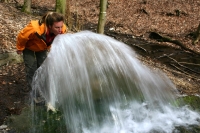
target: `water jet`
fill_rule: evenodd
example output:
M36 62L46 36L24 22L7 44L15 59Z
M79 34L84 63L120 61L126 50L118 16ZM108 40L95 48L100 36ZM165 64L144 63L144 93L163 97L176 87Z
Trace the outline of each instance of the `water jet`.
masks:
M48 103L61 112L65 122L68 132L79 133L111 133L149 133L154 131L157 132L172 132L178 124L179 125L185 126L192 124L199 124L198 119L200 118L199 114L185 107L179 108L174 105L176 94L176 89L174 85L166 75L159 70L152 70L140 62L137 58L137 54L127 45L110 37L88 31L82 31L82 32L71 34L58 35L53 42L50 53L40 68L35 72L33 83L33 90L40 92L47 102Z

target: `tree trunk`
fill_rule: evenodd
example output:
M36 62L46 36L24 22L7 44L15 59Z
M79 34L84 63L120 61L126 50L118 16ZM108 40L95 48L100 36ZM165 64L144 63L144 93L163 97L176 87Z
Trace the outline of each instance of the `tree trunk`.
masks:
M66 23L69 31L70 30L71 32L72 26L72 19L70 11L70 0L66 0L66 14L65 19L66 17Z
M63 14L65 17L66 5L66 1L68 0L56 0L56 12Z
M24 0L24 4L22 10L22 12L31 13L31 0Z
M100 11L98 25L97 32L101 34L105 33L104 32L104 28L106 20L106 14L107 4L107 0L100 0Z

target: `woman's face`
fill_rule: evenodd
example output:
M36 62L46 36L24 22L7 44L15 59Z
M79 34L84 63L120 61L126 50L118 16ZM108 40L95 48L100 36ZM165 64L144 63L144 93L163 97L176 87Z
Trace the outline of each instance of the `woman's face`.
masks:
M56 35L61 34L62 33L63 21L59 21L61 22L54 22L54 24L53 25L49 27L50 32L55 34Z

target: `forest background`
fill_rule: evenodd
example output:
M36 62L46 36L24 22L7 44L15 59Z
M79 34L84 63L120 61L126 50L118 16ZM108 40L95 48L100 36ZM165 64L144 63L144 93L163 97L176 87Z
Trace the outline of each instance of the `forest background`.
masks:
M105 34L125 43L133 47L138 47L143 49L144 54L146 50L140 47L138 43L143 43L146 45L155 44L165 46L192 54L195 57L199 57L200 53L200 42L193 46L192 43L196 31L200 21L200 0L108 0L107 12L105 28ZM0 34L0 60L5 60L7 62L1 65L0 76L0 124L1 125L6 117L13 114L20 114L22 109L26 104L29 95L29 91L26 87L24 67L23 63L12 63L13 59L7 60L9 57L7 53L15 53L16 37L19 31L32 19L38 19L47 11L54 11L56 0L50 0L46 1L42 0L32 0L32 10L31 14L21 12L23 0L8 0L7 3L3 2L0 3L0 25L1 29ZM70 32L77 32L83 30L88 30L96 32L99 14L99 8L100 0L69 0L69 9L70 13L66 14L67 21L71 22L67 25L72 28ZM194 95L200 93L200 70L198 69L192 73L185 70L181 70L175 67L169 67L168 65L164 64L155 58L150 57L146 54L139 57L142 62L153 69L160 69L167 74L176 86L180 94ZM200 62L195 62L193 66L200 66Z

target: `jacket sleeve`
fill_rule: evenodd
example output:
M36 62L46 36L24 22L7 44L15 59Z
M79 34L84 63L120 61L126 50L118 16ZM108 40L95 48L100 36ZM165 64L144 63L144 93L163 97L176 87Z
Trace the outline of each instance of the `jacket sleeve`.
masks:
M31 21L25 28L20 31L17 37L16 44L17 51L18 50L24 50L26 45L26 43L29 39L29 36L35 32L34 30L34 26L33 28Z

